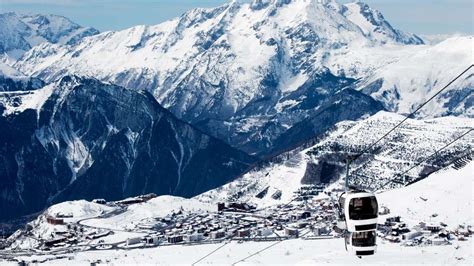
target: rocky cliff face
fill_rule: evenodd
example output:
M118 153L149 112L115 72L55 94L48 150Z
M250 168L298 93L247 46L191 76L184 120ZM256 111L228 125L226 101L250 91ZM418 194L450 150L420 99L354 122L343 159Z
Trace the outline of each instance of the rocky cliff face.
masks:
M229 146L223 142L207 135L188 124L177 119L168 111L160 106L151 94L127 89L93 80L67 76L58 82L25 95L0 95L0 129L2 133L0 140L0 192L1 218L8 218L40 210L50 203L71 199L103 197L107 199L117 199L150 192L184 196L189 197L226 183L242 173L254 162L254 158Z

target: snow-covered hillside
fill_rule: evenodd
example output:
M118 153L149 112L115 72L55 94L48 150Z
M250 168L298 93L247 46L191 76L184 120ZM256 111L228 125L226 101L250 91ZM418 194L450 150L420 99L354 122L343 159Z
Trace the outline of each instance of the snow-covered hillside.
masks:
M198 213L206 211L213 211L216 209L214 204L205 203L195 199L189 199L173 196L160 196L144 203L128 207L126 212L104 219L91 219L83 222L84 225L98 227L115 230L123 230L136 228L137 224L151 222L157 218L164 217L173 213L173 212L184 211Z
M305 185L319 185L326 186L335 181L329 188L340 187L342 183L335 182L343 176L345 172L344 160L348 154L353 154L359 152L384 134L404 118L403 116L386 112L380 112L375 115L359 122L353 122L347 121L339 123L321 138L315 141L314 145L299 152L284 154L281 162L276 162L252 171L240 178L228 184L198 196L200 200L214 202L232 200L252 202L260 206L267 206L279 203L285 203L291 200L298 189ZM352 178L350 184L364 186L375 190L398 186L391 182L382 188L380 187L388 181L394 179L396 174L400 174L418 162L444 146L468 130L474 128L474 120L467 118L446 117L426 120L417 120L409 119L399 128L370 152L351 165ZM474 135L470 133L438 154L437 160L429 160L406 174L406 182L419 178L443 166L454 158L468 154L474 145ZM260 198L255 196L265 190L265 195ZM276 199L272 197L276 193L282 195Z
M453 37L433 46L427 46L422 49L418 49L409 55L401 58L397 61L379 68L375 70L372 76L358 86L362 88L364 92L383 102L387 109L395 112L407 114L415 110L421 103L425 101L446 85L453 79L474 63L473 54L474 36L467 37ZM417 116L422 117L435 117L451 115L470 117L474 117L474 69L471 69L423 109Z
M40 89L29 91L16 91L10 92L8 91L4 92L0 92L0 107L3 111L2 115L6 116L8 115L22 112L28 109L36 110L38 112L47 99L50 97L53 91L54 85L48 85Z
M377 195L378 201L388 207L391 211L391 215L399 215L403 217L406 222L412 225L416 225L419 221L442 222L447 224L449 228L455 228L460 224L474 225L474 215L473 211L474 203L474 197L473 193L474 185L474 162L471 162L459 170L451 168L446 169L431 175L427 178L406 187L390 190Z
M240 3L236 1L216 8L192 10L175 19L154 26L137 26L117 32L106 32L84 39L76 45L42 44L28 52L15 66L29 75L37 76L47 81L52 81L67 73L91 76L133 89L145 89L152 92L158 101L177 116L197 126L204 131L250 153L267 155L280 152L270 150L277 138L293 125L315 115L322 102L328 103L327 99L341 89L355 84L356 79L364 80L372 75L375 69L389 64L427 48L419 37L401 31L392 27L379 12L359 2L343 5L333 1L287 1L267 0ZM342 119L356 119L370 112L365 112L354 117L346 117Z
M29 14L19 14L12 12L0 14L0 34L2 37L0 40L0 61L11 65L27 51L36 45L43 43L74 44L84 37L93 35L99 32L91 27L82 27L64 17L55 15Z

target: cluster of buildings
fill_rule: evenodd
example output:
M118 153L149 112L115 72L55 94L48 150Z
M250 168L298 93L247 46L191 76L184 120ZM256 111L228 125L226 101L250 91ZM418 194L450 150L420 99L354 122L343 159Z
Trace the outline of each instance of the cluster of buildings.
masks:
M304 237L305 239L342 237L342 232L336 227L337 221L337 210L334 201L329 198L319 199L315 197L320 191L320 187L308 187L299 190L291 202L259 209L250 204L237 202L217 203L216 211L190 212L181 209L162 217L153 217L136 223L128 231L145 233L147 236L124 239L122 246L128 248L139 246L146 246L213 243L231 240L244 241L271 241ZM377 234L380 239L409 246L420 245L440 245L449 244L452 239L463 240L472 235L473 231L470 226L460 226L455 230L448 230L446 225L442 223L429 223L421 222L416 226L411 228L398 216L389 216L390 210L382 205L379 209L379 214L387 216L384 223L378 224ZM72 246L102 238L115 232L83 226L77 223L66 223L64 218L70 218L70 214L59 214L54 216L48 215L43 216L47 223L55 226L54 232L49 235L32 235L33 229L26 230L25 234L38 239L40 244L37 248L44 249ZM157 195L151 194L112 203L124 206L147 201ZM101 204L108 204L103 200L94 200Z
M37 245L36 248L46 250L53 248L73 246L80 243L88 242L92 240L101 238L114 233L109 230L98 229L86 227L76 223L67 223L64 219L72 216L68 215L58 215L65 218L60 218L56 215L55 216L49 215L44 215L43 218L47 223L54 226L54 230L47 234L40 232L35 232L31 225L25 227L21 232L26 238L31 238L37 241Z
M310 201L297 201L282 205L273 206L260 210L249 204L233 202L217 204L216 212L191 213L180 210L165 217L154 218L154 222L149 220L144 223L137 224L137 229L148 229L150 235L140 239L141 243L157 245L217 242L231 239L241 241L270 241L282 239L299 237L304 230L309 237L333 237L339 235L332 230L336 222L334 206L330 200L312 200ZM128 239L127 244L136 245L139 239Z
M416 225L410 228L402 220L400 216L387 217L383 224L378 224L378 236L390 242L396 243L400 243L406 246L429 245L450 245L452 240L458 240L463 241L472 235L474 230L471 226L459 225L456 230L448 229L447 225L441 222L436 223L432 222L420 222Z

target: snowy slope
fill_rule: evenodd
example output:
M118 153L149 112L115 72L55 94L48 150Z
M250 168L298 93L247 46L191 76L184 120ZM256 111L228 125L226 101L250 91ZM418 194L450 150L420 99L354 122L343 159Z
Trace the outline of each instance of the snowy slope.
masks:
M74 23L65 17L53 15L29 14L19 14L12 12L0 14L0 34L2 37L0 40L0 61L4 62L8 64L12 64L18 59L27 51L37 44L44 43L74 44L84 37L96 34L99 32L91 27L82 27Z
M197 9L189 11L178 18L153 26L137 26L117 32L106 32L85 39L73 46L44 43L29 52L14 66L29 75L37 76L47 81L52 81L67 73L91 76L133 89L145 89L153 93L159 103L179 117L197 126L204 131L250 153L262 153L271 147L278 136L297 123L314 115L321 102L341 89L351 85L359 78L367 78L375 68L400 59L392 50L403 50L402 54L411 54L423 41L416 36L394 29L379 12L368 7L357 4L358 9L331 1L270 1L234 2L212 9ZM373 49L379 51L371 56Z
M26 76L19 71L6 64L2 62L0 62L0 76L8 77L13 79L16 80L25 78Z
M326 186L332 183L329 188L340 187L342 183L336 182L345 172L345 165L343 161L349 153L354 153L361 150L381 136L404 118L399 115L386 112L380 112L375 115L359 122L351 122L347 121L339 123L333 129L319 139L315 140L313 145L301 151L296 151L281 155L279 159L264 166L251 171L240 178L219 188L200 194L197 198L207 202L216 202L224 200L239 200L252 202L260 206L268 206L274 204L288 202L302 185L321 185ZM415 120L409 119L401 128L394 132L383 142L378 145L382 148L375 148L370 156L363 156L351 166L352 177L350 184L358 185L374 189L378 189L389 180L394 179L394 175L407 169L415 163L431 154L474 126L474 120L466 118L446 117L442 118L423 120ZM454 158L466 154L474 145L474 134L469 134L457 142L438 154L441 159L429 161L407 173L407 180L412 180L442 166ZM260 199L255 196L268 187L268 191L264 197ZM271 197L277 190L282 192L281 199L275 199ZM383 188L395 187L396 184L391 183Z
M432 174L427 178L404 188L394 189L377 195L378 201L391 209L391 215L399 215L403 217L406 222L412 225L416 225L419 221L436 222L443 222L447 224L449 228L455 229L460 224L474 225L473 209L474 199L473 193L474 183L474 162L471 162L463 168L456 170L452 168ZM438 214L434 218L433 214Z
M0 61L0 92L5 91L17 91L34 90L40 88L44 86L44 82L40 79L27 77L26 75L6 64Z
M473 259L472 250L472 239L455 245L420 247L403 247L397 244L382 241L378 243L376 256L370 256L360 259L355 256L347 254L344 248L344 243L342 239L317 240L308 240L296 239L282 242L236 265L444 265L448 266L457 265L470 265ZM243 259L259 250L263 250L276 242L245 242L241 244L234 241L220 248L223 244L191 245L163 246L155 248L114 251L93 251L71 254L61 259L47 261L45 265L61 265L73 263L80 264L87 264L100 260L104 263L118 265L128 265L158 263L164 265L190 265L202 258L203 256L212 252L212 254L196 265L231 265ZM27 261L35 260L42 261L52 257L51 256L22 256L18 258ZM5 262L7 266L9 262Z
M30 237L16 237L15 233L10 239L13 243L10 245L14 248L18 248L29 249L39 244L38 238L53 235L53 233L60 231L64 231L67 229L67 225L54 225L47 223L46 218L47 216L57 217L61 215L65 215L69 218L62 218L65 223L76 223L81 220L92 218L109 213L115 210L115 208L82 200L70 201L57 204L52 206L47 209L33 221L29 223L32 229L30 232Z
M400 113L410 113L423 102L433 95L468 67L474 63L473 54L474 36L467 37L456 37L450 38L434 46L425 47L388 65L378 68L371 77L359 85L368 94L384 103L389 110ZM423 117L433 117L451 115L470 117L474 117L474 69L471 69L452 85L424 108L418 116Z
M5 109L1 115L6 116L11 114L20 113L28 109L34 110L39 114L40 109L46 101L51 95L54 89L54 85L48 85L40 89L31 91L0 92L0 106Z
M386 21L381 12L373 9L363 2L358 1L352 3L344 4L343 13L348 19L359 27L366 36L374 36L378 39L394 40L401 43L416 43L420 44L424 41L417 36L408 34L394 28Z
M133 229L137 224L147 222L159 217L164 217L174 212L183 211L187 211L196 213L200 213L206 211L213 211L216 209L214 204L204 203L195 199L188 199L172 196L159 196L144 203L132 205L127 208L127 211L121 214L110 217L111 218L92 219L85 221L81 224L97 227L118 230Z

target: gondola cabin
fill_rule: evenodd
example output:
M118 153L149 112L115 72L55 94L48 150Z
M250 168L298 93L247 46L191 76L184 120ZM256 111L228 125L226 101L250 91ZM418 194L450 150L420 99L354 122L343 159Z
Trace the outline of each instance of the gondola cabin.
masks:
M376 240L376 230L371 231L355 232L346 232L345 237L346 250L350 253L359 257L365 256L374 255L377 249Z
M377 226L378 210L378 204L375 195L372 193L360 190L351 190L342 194L339 200L340 216L340 220L345 221L345 229L350 232L357 232L375 230Z

